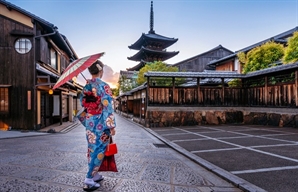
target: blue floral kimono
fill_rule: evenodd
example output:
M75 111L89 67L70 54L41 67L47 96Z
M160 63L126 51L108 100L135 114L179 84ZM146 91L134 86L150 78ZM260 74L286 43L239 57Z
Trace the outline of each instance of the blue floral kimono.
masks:
M112 102L113 99L111 90L108 84L104 82L99 78L93 78L95 79L88 80L86 85L84 87L80 99L81 105L86 109L81 113L77 115L81 123L85 126L86 130L86 137L88 145L88 153L87 151L88 165L89 169L86 177L91 178L97 173L104 157L104 153L109 142L110 134L110 129L115 128L116 126L114 117L113 113Z

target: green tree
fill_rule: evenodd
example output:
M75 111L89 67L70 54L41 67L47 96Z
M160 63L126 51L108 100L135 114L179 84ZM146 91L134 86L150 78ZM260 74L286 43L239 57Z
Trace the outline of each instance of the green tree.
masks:
M270 67L270 65L272 65L276 62L282 59L282 58L284 54L284 49L283 45L273 42L270 41L249 51L246 55L246 63L244 64L243 73L247 74L246 73L263 69Z
M239 61L241 65L244 65L246 62L246 54L244 52L240 52L236 54L238 55L237 56Z
M133 83L131 81L131 79L130 79L125 76L120 76L118 82L119 93L121 91L123 93L129 91L134 88Z
M298 32L294 32L292 37L290 37L288 41L287 46L285 49L285 53L283 59L283 61L285 64L297 62L298 60Z
M147 81L148 80L144 77L144 73L145 73L149 71L169 72L178 72L178 68L177 67L169 66L164 63L161 61L154 61L156 62L146 64L143 68L140 69L137 80L137 84L140 85Z
M111 89L113 96L119 96L119 87L115 88L111 88Z
M231 87L241 87L242 86L242 82L241 79L235 79L231 80L229 83L228 81L228 86Z

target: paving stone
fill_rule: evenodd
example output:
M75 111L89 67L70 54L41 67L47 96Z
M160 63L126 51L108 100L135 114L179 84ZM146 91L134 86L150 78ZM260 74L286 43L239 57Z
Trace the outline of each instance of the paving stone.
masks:
M241 192L241 190L236 188L231 187L227 188L217 187L211 187L212 192Z
M6 192L34 192L32 191L41 192L56 192L63 191L64 189L63 187L49 184L38 182L34 182L16 179L9 179L2 181L1 179L0 187L1 191Z
M107 172L101 173L112 177L115 177L127 179L134 179L138 178L138 176L143 168L144 168L143 164L127 163L119 163L117 166L118 172Z
M83 191L82 188L69 188L63 191L64 192L82 192Z
M180 161L176 160L172 160L156 159L146 159L142 162L145 164L159 165L164 166L176 166L178 167L183 165L184 164Z
M153 153L144 153L140 154L139 158L140 156L140 158L149 159L164 159L169 160L173 159L173 156L170 154L164 155L166 154L159 153L155 153L151 152Z
M139 158L139 154L137 153L132 153L123 152L119 153L115 156L116 162L118 161L122 162L133 163L142 163L143 161L143 160Z
M124 180L120 185L115 191L116 192L167 192L171 191L171 186L169 185L162 184L152 183L141 181Z
M98 191L102 191L107 192L114 191L115 188L118 183L121 182L121 179L107 177L106 176L102 182L100 182L100 189L99 187Z
M85 152L86 154L87 150L87 146L85 145L80 145L76 144L72 151L73 152L79 152L77 153Z
M34 151L36 152L29 154L36 157L45 157L60 158L67 156L67 153L66 152L56 151L56 149L52 151L41 150L37 151Z
M0 164L3 164L10 163L16 160L24 159L28 158L28 155L23 155L11 154L3 152L4 153L0 153Z
M23 169L11 175L12 177L24 179L36 181L49 181L58 176L62 174L60 171L48 169L44 169L33 167L29 168Z
M170 167L162 166L152 165L148 165L145 169L141 177L142 180L155 181L157 182L170 183L171 168Z
M174 181L173 183L175 184L192 185L196 185L201 186L210 185L212 184L207 181L201 176L197 174L196 173L196 172L187 167L183 166L180 167L177 167L175 168Z
M7 175L5 176L11 175L20 171L26 169L26 167L11 165L4 164L0 164L0 175L4 175L2 176Z
M76 171L80 170L84 167L86 167L87 162L87 158L84 160L72 158L72 161L66 161L68 162L63 161L61 164L56 167L56 169L60 170L69 171Z
M31 158L27 157L29 158L25 160L23 158L19 159L20 158L13 158L15 159L9 162L12 164L18 165L31 166L36 166L36 165L44 160L44 158L39 157Z
M203 192L197 188L193 188L180 186L175 186L175 192ZM209 187L209 192L213 192L212 191Z
M53 179L52 181L57 183L73 186L83 187L83 182L85 178L85 174L69 172L67 174L61 175Z

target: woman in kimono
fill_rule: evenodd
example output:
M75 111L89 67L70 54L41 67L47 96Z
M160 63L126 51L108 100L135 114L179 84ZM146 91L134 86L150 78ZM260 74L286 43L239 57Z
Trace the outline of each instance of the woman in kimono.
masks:
M101 80L103 73L103 64L98 60L91 65L88 69L91 75L92 75L92 79L88 80L86 84L83 89L80 99L81 105L86 109L79 115L79 119L86 129L86 137L88 145L88 150L87 154L88 162L88 171L86 175L85 182L84 180L85 185L83 189L86 191L91 191L95 190L100 187L99 180L100 182L103 178L98 172L103 159L106 148L109 143L110 137L115 134L115 129L116 125L113 113L112 102L112 93L110 88L108 84Z

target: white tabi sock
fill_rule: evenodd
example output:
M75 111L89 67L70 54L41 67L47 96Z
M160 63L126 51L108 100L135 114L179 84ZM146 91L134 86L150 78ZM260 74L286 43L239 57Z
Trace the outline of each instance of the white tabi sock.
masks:
M101 185L95 182L94 181L93 179L89 178L85 178L85 179L84 183L88 185L90 185L98 187Z
M100 180L103 176L98 173L96 173L93 178L94 181Z

